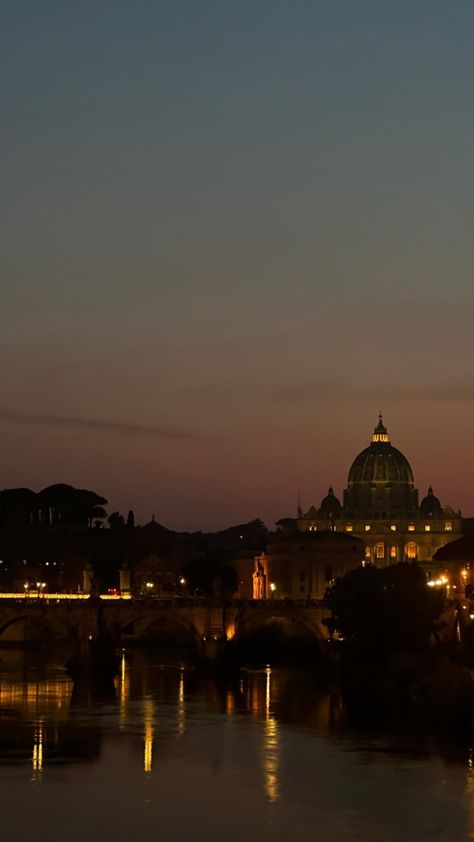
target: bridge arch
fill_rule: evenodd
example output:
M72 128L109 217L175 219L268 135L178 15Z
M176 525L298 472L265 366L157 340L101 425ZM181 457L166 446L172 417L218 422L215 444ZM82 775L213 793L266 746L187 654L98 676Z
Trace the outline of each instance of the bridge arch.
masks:
M199 653L202 642L202 636L192 621L181 613L168 610L159 613L155 611L133 614L123 618L114 627L111 631L114 639L118 642L132 641L136 642L153 641L163 644L167 644L177 646L192 647Z
M262 610L255 610L235 619L235 633L236 639L246 636L260 629L277 625L289 635L307 635L312 637L321 644L326 643L328 635L320 617L316 619L308 612L292 611L278 607Z
M312 662L316 663L326 658L328 654L327 645L327 636L319 623L307 613L273 608L255 610L235 620L235 642L239 659L243 663L259 665L269 664L276 665L305 663Z
M46 615L42 613L21 611L7 617L0 618L0 644L8 642L7 638L9 630L13 630L15 627L23 625L25 631L22 639L18 638L18 642L40 642L44 639L50 640L63 640L68 638L70 630L68 626L61 618L54 614Z

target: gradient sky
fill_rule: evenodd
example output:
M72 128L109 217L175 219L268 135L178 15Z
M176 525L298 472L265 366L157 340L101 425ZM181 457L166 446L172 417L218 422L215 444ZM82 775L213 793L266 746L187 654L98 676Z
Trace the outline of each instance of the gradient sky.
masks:
M367 443L381 407L393 441L410 459L422 494L430 481L444 503L474 514L473 236L474 218L474 3L470 0L166 0L3 0L0 6L0 250L2 289L0 315L0 487L25 485L36 489L58 480L94 489L110 499L110 508L134 509L140 521L153 512L171 528L210 529L260 516L269 523L294 512L299 487L305 508L318 503L331 482L340 494L352 460Z

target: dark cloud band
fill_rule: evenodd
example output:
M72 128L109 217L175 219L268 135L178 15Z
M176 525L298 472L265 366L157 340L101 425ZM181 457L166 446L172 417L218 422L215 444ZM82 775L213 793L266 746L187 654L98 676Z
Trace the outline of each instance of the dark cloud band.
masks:
M152 426L115 421L77 417L67 417L52 415L22 412L0 409L0 422L35 426L54 427L66 429L80 429L94 431L101 433L139 436L167 440L190 441L198 441L199 437L193 433L178 427L164 426Z

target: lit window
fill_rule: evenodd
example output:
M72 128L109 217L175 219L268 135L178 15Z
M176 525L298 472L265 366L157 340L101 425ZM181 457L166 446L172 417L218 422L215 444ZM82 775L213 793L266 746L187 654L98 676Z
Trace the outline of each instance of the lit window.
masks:
M445 531L452 531L452 522L450 521L446 521L445 524Z
M393 545L392 545L390 549L390 558L392 559L396 559L397 557L397 547Z
M397 528L395 524L392 524L390 527L391 531L396 531L396 527Z
M412 532L415 531L415 525L412 523L411 522L408 526L408 531Z
M427 524L425 524L425 532L430 532L431 530L431 525Z
M382 542L376 544L375 549L376 558L379 559L383 559L385 555L385 552L384 545Z
M346 526L346 530L347 532L351 532L353 531L353 527L352 524L347 524Z
M416 559L417 557L417 547L416 543L412 542L411 542L406 545L406 554L408 559Z
M369 524L366 524L365 526L365 530L366 532L370 531L371 527Z

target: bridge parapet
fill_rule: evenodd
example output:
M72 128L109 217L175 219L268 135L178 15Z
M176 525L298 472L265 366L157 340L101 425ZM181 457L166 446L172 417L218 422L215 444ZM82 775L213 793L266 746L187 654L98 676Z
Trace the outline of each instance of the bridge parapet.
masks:
M88 641L105 637L117 642L128 628L137 637L143 636L152 625L162 620L171 629L176 628L176 634L185 633L198 644L200 649L209 641L227 641L250 634L262 626L279 621L293 634L300 632L311 634L320 640L328 639L328 634L323 621L330 613L323 603L313 600L226 600L180 597L164 599L150 597L102 601L94 598L84 600L50 599L46 597L32 600L14 597L0 600L0 639L7 628L16 623L35 621L52 639L63 638L80 647Z

